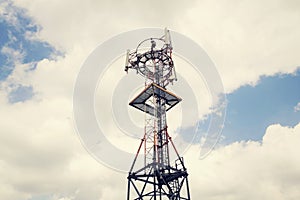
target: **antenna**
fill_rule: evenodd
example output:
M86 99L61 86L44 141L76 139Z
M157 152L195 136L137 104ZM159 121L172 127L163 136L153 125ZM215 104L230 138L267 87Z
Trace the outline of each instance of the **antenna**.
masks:
M164 38L165 36L165 42L167 45L171 45L170 34L169 30L166 28L164 29L165 33Z
M125 70L127 73L129 69L134 69L139 74L145 78L145 88L128 104L131 106L145 113L145 117L144 134L135 157L129 171L128 178L128 183L127 200L133 199L136 200L191 200L190 196L187 170L184 164L183 156L181 157L176 149L171 137L168 132L167 120L166 115L169 110L179 103L182 99L166 89L167 85L177 79L172 56L172 49L170 31L166 28L162 37L146 39L138 44L137 48L131 52L127 50L125 65ZM142 157L144 163L138 167L137 160ZM171 150L175 155L175 159L171 158Z
M129 57L130 50L128 49L126 53L125 67L125 70L128 74L128 69L129 59L128 61Z

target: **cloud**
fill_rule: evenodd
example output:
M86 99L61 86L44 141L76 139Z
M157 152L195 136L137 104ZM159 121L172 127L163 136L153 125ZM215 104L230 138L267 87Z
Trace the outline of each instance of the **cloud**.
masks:
M188 11L186 16L181 18L180 22L180 29L185 33L204 46L208 53L214 60L218 68L227 91L231 92L238 88L244 84L256 84L261 75L272 75L276 73L292 73L299 65L296 52L299 52L299 40L297 36L300 32L300 28L296 25L300 22L299 4L294 4L290 1L275 0L277 1L245 1L238 3L234 1L227 2L211 1L199 1L192 9Z
M174 24L176 21L175 14L183 10L192 6L194 1L188 4L178 1L172 2L172 8L170 8L169 2L163 2L152 1L151 3L146 1L144 2L118 1L112 2L108 0L96 1L98 0L89 0L84 2L78 1L65 1L63 2L56 0L50 3L43 1L31 2L33 1L17 1L13 1L18 5L27 8L30 15L34 17L38 24L40 24L43 28L41 31L41 37L50 42L50 43L67 50L79 43L84 46L90 48L94 48L96 45L115 34L135 28L140 27L156 26L163 27L167 25Z
M13 63L14 64L16 62L21 63L24 57L24 51L23 53L22 49L14 50L16 49L11 48L8 46L4 46L1 48L1 52L2 54L7 56L9 58L7 59L9 63Z
M15 12L16 7L12 7L12 2L10 1L1 1L0 4L1 5L0 12L1 19L15 26L19 25L18 20L17 12Z
M99 199L103 194L104 190L109 190L116 185L121 188L122 180L115 184L114 180L120 180L123 175L101 165L94 160L84 149L75 133L72 117L72 91L74 78L79 66L76 67L76 57L80 57L80 52L74 50L73 54L67 55L62 59L55 61L44 60L38 63L36 70L27 71L24 65L18 64L12 73L5 82L1 83L0 98L1 109L0 118L0 124L1 128L0 137L0 174L1 178L0 183L0 194L1 198L10 200L21 199L30 199L34 197L45 196L55 200L63 198L77 199ZM37 94L33 98L23 102L19 102L12 104L8 102L11 84L25 84L32 85Z
M299 175L300 160L296 154L299 150L300 128L300 124L292 128L275 124L268 127L264 136L262 142L258 142L248 141L238 142L218 148L209 156L205 159L200 161L195 158L195 150L190 150L186 156L188 168L190 171L190 176L192 196L195 200L201 198L210 200L227 199L225 200L243 199L247 200L254 199L274 199L278 200L293 199L299 199L300 193L297 188L300 186Z
M44 1L23 1L15 0L16 4L27 9L29 14L43 27L40 36L54 45L68 50L78 45L90 52L98 44L111 36L127 30L131 30L136 28L153 26L162 28L167 26L190 37L204 47L210 57L215 61L227 92L231 92L245 84L256 84L261 75L273 75L277 73L292 73L299 65L297 53L300 49L299 39L300 29L298 25L300 21L299 6L291 1L287 2L282 0L270 1L245 1L238 3L234 1L220 2L215 0L211 1L193 1L188 4L180 1L160 3L151 2L151 6L146 2L133 3L129 1L120 1L116 2L91 0L83 2L79 1L53 1L45 3Z
M294 108L294 112L296 112L300 111L300 101Z
M1 81L7 78L8 75L12 72L15 65L28 63L29 64L35 65L35 62L39 61L45 58L49 58L57 56L60 52L56 51L50 44L44 41L39 38L39 26L35 24L33 20L27 15L25 9L16 6L10 1L1 1L1 6L0 15L1 19L0 23L1 29L1 35L0 62L0 77Z
M45 90L42 99L34 99L22 103L10 104L1 103L2 107L0 115L1 130L0 137L0 153L1 157L0 168L1 179L0 184L0 197L7 199L28 199L32 197L47 196L52 200L67 199L79 200L84 199L120 199L126 196L126 174L122 174L105 167L98 163L84 150L74 132L69 98L59 93L55 94L49 89L49 97ZM185 155L185 161L188 168L191 191L193 199L205 198L209 200L228 199L274 199L278 200L295 199L300 198L299 187L300 161L297 154L300 150L298 143L300 139L300 124L294 127L284 127L276 124L268 127L262 141L258 142L249 141L237 142L226 146L222 146L217 149L204 160L200 160L194 155L199 155L199 149L195 145ZM58 72L56 79L65 77Z

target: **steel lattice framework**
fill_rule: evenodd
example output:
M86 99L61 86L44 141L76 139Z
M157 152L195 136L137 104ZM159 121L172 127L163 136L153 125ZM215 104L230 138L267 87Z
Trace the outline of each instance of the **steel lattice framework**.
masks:
M133 99L128 105L145 112L145 121L144 134L129 172L128 179L128 185L127 200L133 199L138 200L161 200L165 199L174 200L190 200L190 195L188 181L188 174L182 157L180 157L168 132L166 116L167 111L179 103L182 99L166 89L166 86L176 80L176 75L174 65L172 58L172 45L169 30L165 29L165 34L159 38L150 38L141 42L134 51L127 50L125 69L126 73L130 69L134 69L139 74L145 77L145 89ZM139 169L136 165L138 159L144 150L143 157L143 164ZM170 157L170 151L174 151L176 159L172 160Z

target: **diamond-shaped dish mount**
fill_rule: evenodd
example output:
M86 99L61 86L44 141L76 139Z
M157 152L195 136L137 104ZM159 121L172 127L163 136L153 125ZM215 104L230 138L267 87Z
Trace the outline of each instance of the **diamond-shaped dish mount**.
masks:
M166 111L170 110L173 107L182 100L181 98L161 87L154 83L151 83L150 85L145 88L142 92L129 103L129 105L134 107L138 109L151 115L154 115L154 107L149 104L148 100L154 95L161 98L165 100L166 107Z

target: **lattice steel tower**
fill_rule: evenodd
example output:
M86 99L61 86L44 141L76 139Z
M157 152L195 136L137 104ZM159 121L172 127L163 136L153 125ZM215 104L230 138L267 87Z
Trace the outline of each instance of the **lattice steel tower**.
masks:
M152 38L146 39L139 44L136 49L132 51L128 50L126 58L125 70L127 73L129 69L134 69L139 74L145 77L145 89L128 104L140 110L145 113L145 119L144 134L129 172L128 179L128 185L127 200L133 199L136 200L161 200L165 199L174 200L190 200L190 195L188 181L188 174L182 157L180 157L168 132L166 116L167 111L181 101L181 98L170 92L165 87L176 79L176 75L172 57L172 45L169 30L165 29L164 35L159 38ZM143 162L141 166L137 166L137 160L142 157ZM174 160L171 159L174 154Z

